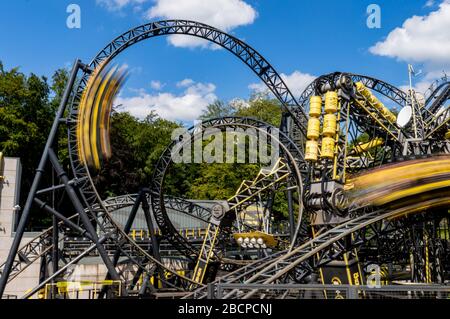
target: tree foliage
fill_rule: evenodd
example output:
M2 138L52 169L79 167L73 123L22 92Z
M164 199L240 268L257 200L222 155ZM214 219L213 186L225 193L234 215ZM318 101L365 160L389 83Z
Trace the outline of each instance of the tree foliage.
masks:
M16 68L6 71L0 61L0 150L8 157L20 157L23 166L21 206L23 206L38 164L53 121L55 113L61 101L68 78L68 72L64 69L57 70L49 81L44 77L40 77L34 74L25 75ZM111 119L111 137L112 157L95 176L96 187L103 198L137 192L140 188L149 186L155 165L161 154L170 143L173 130L182 124L160 118L153 112L144 119L139 119L125 112L113 112ZM172 164L165 181L165 189L168 194L200 199L226 199L233 195L244 179L254 179L260 168L260 164L217 163L211 164ZM257 118L278 127L281 119L281 109L278 101L264 96L255 95L248 101L240 101L239 105L218 100L207 107L200 119L205 120L211 118L225 116L241 116ZM67 140L67 131L61 126L58 136L57 151L65 169L69 167ZM49 224L50 220L48 215L33 213L32 226Z
M235 113L235 109L228 103L218 100L216 100L216 101L210 104L206 107L206 109L200 117L200 120L207 120L209 119L233 115Z
M56 109L54 100L57 95L50 96L53 92L45 77L39 77L33 73L28 76L20 72L18 68L14 68L10 70L6 70L0 61L0 150L5 156L14 157L19 157L22 164L21 203L23 203L30 187L31 183L51 126L53 121L55 110ZM40 223L42 218L40 214L33 214L32 223ZM56 84L55 81L52 86Z
M234 195L243 180L253 180L258 173L261 167L258 163L254 164L244 164L234 163L194 164L186 165L190 167L189 184L185 188L187 197L191 198L210 199L226 199ZM235 108L231 105L223 102L216 102L209 106L202 116L202 119L212 118L223 115L230 116L239 116L255 118L261 120L278 127L281 121L281 107L278 100L272 99L265 96L255 95L247 103L246 107ZM282 216L287 213L287 201L277 193L275 207L275 214ZM188 183L186 178L184 184Z
M153 113L149 114L144 120L140 120L125 112L119 113L113 111L111 122L111 137L112 157L103 167L101 171L97 176L95 180L96 185L103 197L137 192L142 187L149 187L153 169L159 157L171 141L171 132L180 125L160 118Z

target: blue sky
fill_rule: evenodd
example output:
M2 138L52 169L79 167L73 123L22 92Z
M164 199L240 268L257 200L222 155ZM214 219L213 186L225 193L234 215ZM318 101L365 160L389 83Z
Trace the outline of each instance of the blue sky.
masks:
M167 18L189 18L217 26L242 39L259 51L284 77L296 95L315 76L334 71L346 71L370 75L400 86L407 85L407 62L424 71L416 80L417 88L422 90L450 66L450 4L448 0L344 0L340 1L330 0L132 0L15 0L1 3L0 8L0 59L8 69L19 65L21 72L50 76L57 68L69 66L76 57L89 62L100 49L116 36L133 27L149 21ZM195 41L163 37L141 42L119 56L118 62L128 64L132 73L128 82L121 92L120 102L124 108L141 117L152 108L168 119L190 121L210 102L216 99L248 98L252 91L260 88L258 78L244 65L225 50L214 50ZM381 9L381 28L369 29L366 25L367 5L377 3ZM73 2L81 7L81 29L68 29L66 8Z

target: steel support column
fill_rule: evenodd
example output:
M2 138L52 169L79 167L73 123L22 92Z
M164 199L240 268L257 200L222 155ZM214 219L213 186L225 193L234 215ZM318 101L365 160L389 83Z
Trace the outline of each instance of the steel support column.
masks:
M65 186L65 190L71 201L76 211L79 215L81 219L84 226L91 237L92 241L96 244L98 251L113 280L121 280L116 270L105 249L100 243L95 229L81 203L72 185L70 185L69 180L66 173L61 166L57 157L53 150L49 147L48 154L49 158L58 177L62 181Z
M59 106L53 123L41 158L26 201L19 223L16 230L16 234L13 240L6 263L0 278L0 298L3 295L13 263L23 236L26 226L28 222L34 198L38 189L48 158L48 154L49 150L54 143L60 123L60 119L63 118L66 107L74 84L77 76L78 71L82 66L80 60L76 60L72 68L69 79Z

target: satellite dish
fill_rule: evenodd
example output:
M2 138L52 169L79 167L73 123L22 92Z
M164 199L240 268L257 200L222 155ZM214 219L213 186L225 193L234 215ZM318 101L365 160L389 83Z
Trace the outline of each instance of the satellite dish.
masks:
M412 117L412 110L411 106L407 105L408 106L403 107L399 113L396 121L398 126L402 128L406 126L410 121Z

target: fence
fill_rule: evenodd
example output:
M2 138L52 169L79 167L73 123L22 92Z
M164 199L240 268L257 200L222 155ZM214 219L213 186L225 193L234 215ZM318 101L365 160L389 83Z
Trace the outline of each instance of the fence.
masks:
M359 299L450 299L450 286L436 285L422 285L418 284L412 285L388 285L377 288L371 288L367 286L339 285L322 285L278 284L235 284L217 283L208 285L208 299L221 299L227 296L228 293L233 292L233 296L243 296L249 292L254 292L251 298L256 299Z
M68 282L59 282L52 284L46 284L44 290L38 293L38 298L41 299L96 299L101 290L105 287L108 287L108 294L109 298L120 297L121 295L122 285L121 281L107 280L101 281L90 281Z

